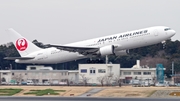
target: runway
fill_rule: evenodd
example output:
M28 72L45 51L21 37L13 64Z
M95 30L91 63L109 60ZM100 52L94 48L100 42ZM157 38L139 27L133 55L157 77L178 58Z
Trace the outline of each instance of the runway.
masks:
M160 99L162 98L103 98L87 97L0 97L0 101L179 101L179 98L166 98Z

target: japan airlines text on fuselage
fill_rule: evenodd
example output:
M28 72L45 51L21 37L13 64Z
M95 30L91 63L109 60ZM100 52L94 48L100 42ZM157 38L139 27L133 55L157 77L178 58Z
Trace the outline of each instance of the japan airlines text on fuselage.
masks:
M126 53L126 50L141 47L159 43L168 39L175 35L175 31L169 28L170 27L160 26L154 26L156 27L151 27L122 33L103 37L82 41L64 45L49 45L51 48L42 49L38 48L32 44L32 43L12 29L9 29L9 33L10 32L12 37L16 37L12 40L21 56L21 58L12 58L18 63L25 63L44 64L48 64L61 63L69 61L76 60L93 56L99 56L113 54L120 55ZM11 57L7 59L12 59Z

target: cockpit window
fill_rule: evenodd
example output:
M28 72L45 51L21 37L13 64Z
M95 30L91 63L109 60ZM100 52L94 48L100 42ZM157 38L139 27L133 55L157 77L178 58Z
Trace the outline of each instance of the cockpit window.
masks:
M164 31L172 30L171 29L171 28L165 28Z

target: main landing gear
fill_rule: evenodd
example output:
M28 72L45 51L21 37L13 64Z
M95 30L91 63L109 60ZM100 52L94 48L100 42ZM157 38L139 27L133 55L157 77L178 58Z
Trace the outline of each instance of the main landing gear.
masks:
M104 60L98 59L92 60L94 59L89 59L88 58L87 63L93 63L91 64L96 63L94 64L99 63L100 64L101 63L105 63Z

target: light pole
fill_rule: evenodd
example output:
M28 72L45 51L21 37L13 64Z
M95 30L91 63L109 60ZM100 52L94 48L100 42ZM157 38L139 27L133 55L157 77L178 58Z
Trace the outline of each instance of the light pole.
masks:
M175 85L175 80L176 76L175 78L174 72L174 60L172 63L172 76L171 76L172 78L174 75L174 78L173 78L174 80L173 80Z
M172 62L172 77L174 74L174 62Z
M1 68L0 73L0 86L1 84L1 80L2 82L1 78L1 74L2 70L1 72L2 69L0 65L0 70Z
M12 70L12 64L10 64L10 68L8 69Z

